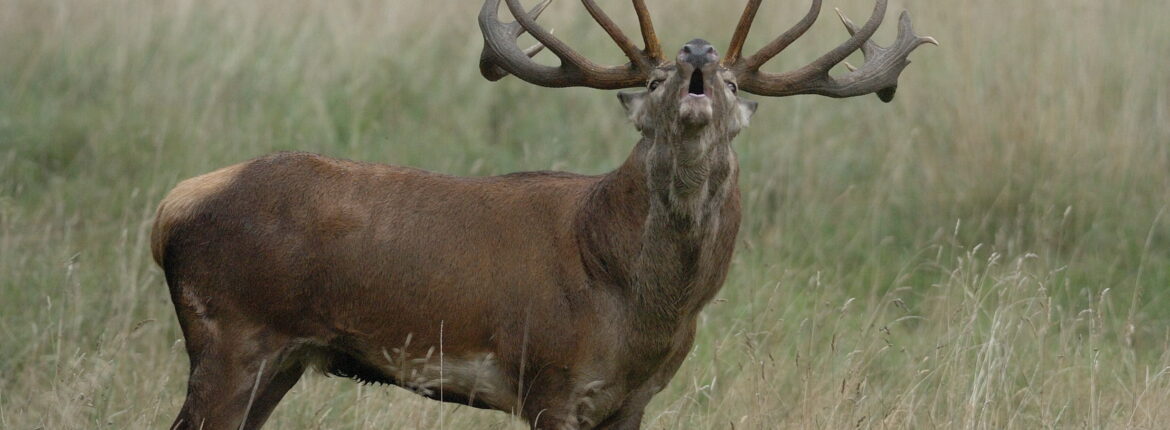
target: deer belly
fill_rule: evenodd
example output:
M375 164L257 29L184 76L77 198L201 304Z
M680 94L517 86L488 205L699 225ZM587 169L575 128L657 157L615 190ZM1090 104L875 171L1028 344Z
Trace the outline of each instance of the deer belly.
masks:
M479 407L509 411L515 410L517 396L510 378L506 377L493 355L489 353L459 357L445 356L440 357L437 352L432 352L429 357L412 357L395 356L395 352L387 352L379 368L394 384L433 399Z

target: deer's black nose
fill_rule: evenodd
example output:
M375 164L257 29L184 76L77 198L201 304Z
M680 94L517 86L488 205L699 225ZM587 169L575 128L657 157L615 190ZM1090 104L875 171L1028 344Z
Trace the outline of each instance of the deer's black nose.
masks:
M679 53L678 57L679 61L689 63L697 69L708 63L718 61L718 54L714 47L708 42L702 39L694 39L683 46Z

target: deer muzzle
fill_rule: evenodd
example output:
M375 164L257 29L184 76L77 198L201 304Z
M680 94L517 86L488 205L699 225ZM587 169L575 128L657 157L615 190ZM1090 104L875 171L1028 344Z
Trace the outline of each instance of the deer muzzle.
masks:
M685 44L678 54L678 61L681 63L688 63L696 69L702 69L709 63L718 63L719 57L718 53L714 47L708 42L702 39L695 39Z
M680 50L676 61L680 74L687 78L680 95L680 118L685 125L698 126L706 125L711 119L713 115L713 108L711 98L713 87L710 81L715 77L719 63L718 53L710 43L701 39L694 39L683 46Z

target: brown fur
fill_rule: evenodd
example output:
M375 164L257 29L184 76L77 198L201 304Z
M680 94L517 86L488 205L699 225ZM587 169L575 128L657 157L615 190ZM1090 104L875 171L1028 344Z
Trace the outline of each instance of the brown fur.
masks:
M153 256L164 269L192 365L188 395L175 428L257 428L308 366L364 381L396 384L433 398L519 414L539 429L636 429L648 400L666 385L692 346L698 313L720 288L727 274L740 219L736 159L729 143L746 121L737 99L713 70L704 75L714 91L710 123L680 125L677 91L684 90L694 68L679 64L660 71L667 81L631 113L645 134L623 166L603 176L534 172L479 178L455 177L408 168L337 160L306 153L277 153L182 182L160 205L152 238Z
M198 204L208 197L217 194L232 181L244 164L238 164L182 181L166 196L159 206L152 234L151 250L154 259L160 266L163 261L163 246L170 234L169 227L181 222L183 217L189 216Z

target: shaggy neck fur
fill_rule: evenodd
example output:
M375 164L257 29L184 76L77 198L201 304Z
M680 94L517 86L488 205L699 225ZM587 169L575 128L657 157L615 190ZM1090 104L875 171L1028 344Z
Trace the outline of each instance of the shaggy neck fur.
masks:
M587 198L585 215L579 219L578 230L583 239L584 263L593 277L615 285L631 302L637 304L636 318L639 323L655 326L676 326L694 314L715 295L722 284L730 258L740 217L737 184L737 159L729 144L734 135L710 126L693 131L679 130L668 133L647 132L622 167L603 178Z

